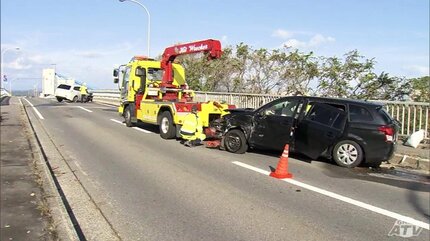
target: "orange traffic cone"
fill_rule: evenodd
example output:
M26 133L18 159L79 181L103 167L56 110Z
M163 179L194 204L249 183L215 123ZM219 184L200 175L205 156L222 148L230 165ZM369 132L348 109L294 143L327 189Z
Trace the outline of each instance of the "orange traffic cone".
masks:
M287 143L284 148L283 154L281 156L276 169L275 171L270 173L270 176L273 177L280 179L287 178L292 178L293 175L292 174L288 172L288 160L289 150L289 146Z

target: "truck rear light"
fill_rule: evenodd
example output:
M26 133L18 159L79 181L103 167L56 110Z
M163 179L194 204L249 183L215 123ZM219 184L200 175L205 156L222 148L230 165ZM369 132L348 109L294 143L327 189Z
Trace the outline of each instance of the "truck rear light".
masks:
M378 127L378 131L384 134L385 134L385 141L388 142L393 142L394 140L394 128L386 125Z

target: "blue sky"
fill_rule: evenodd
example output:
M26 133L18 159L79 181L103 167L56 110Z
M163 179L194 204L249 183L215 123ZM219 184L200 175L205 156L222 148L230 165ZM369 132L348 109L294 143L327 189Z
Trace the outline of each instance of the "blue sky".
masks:
M162 53L164 48L173 44L211 38L222 40L224 46L243 42L256 48L279 48L285 43L304 51L314 51L317 55L332 56L340 56L349 51L355 49L368 58L375 58L377 62L376 70L380 72L384 71L396 76L415 77L429 75L429 0L423 0L277 0L253 1L239 0L235 1L184 0L179 1L159 0L138 0L147 7L151 14L151 55L156 56ZM30 89L36 84L40 87L41 70L54 64L58 73L84 81L94 88L116 88L112 81L111 73L114 66L127 62L134 55L147 54L147 16L143 9L131 2L120 2L116 0L1 0L1 50L19 45L20 51L9 50L4 54L3 63L4 72L13 82L13 89Z

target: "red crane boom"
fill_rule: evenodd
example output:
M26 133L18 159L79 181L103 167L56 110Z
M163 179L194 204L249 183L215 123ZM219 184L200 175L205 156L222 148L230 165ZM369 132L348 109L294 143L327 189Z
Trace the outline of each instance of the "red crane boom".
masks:
M182 55L197 53L202 52L209 54L209 59L215 59L220 58L222 54L221 45L220 41L211 39L199 41L184 44L176 45L171 47L167 47L164 52L162 56L161 64L161 68L164 69L164 72L161 85L160 87L164 87L168 88L174 87L172 84L173 80L172 79L172 64L176 57Z

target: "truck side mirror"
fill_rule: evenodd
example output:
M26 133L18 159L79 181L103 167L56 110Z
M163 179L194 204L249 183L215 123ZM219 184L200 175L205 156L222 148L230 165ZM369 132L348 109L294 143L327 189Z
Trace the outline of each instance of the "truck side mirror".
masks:
M116 85L119 81L119 69L114 69L113 72L114 82Z

